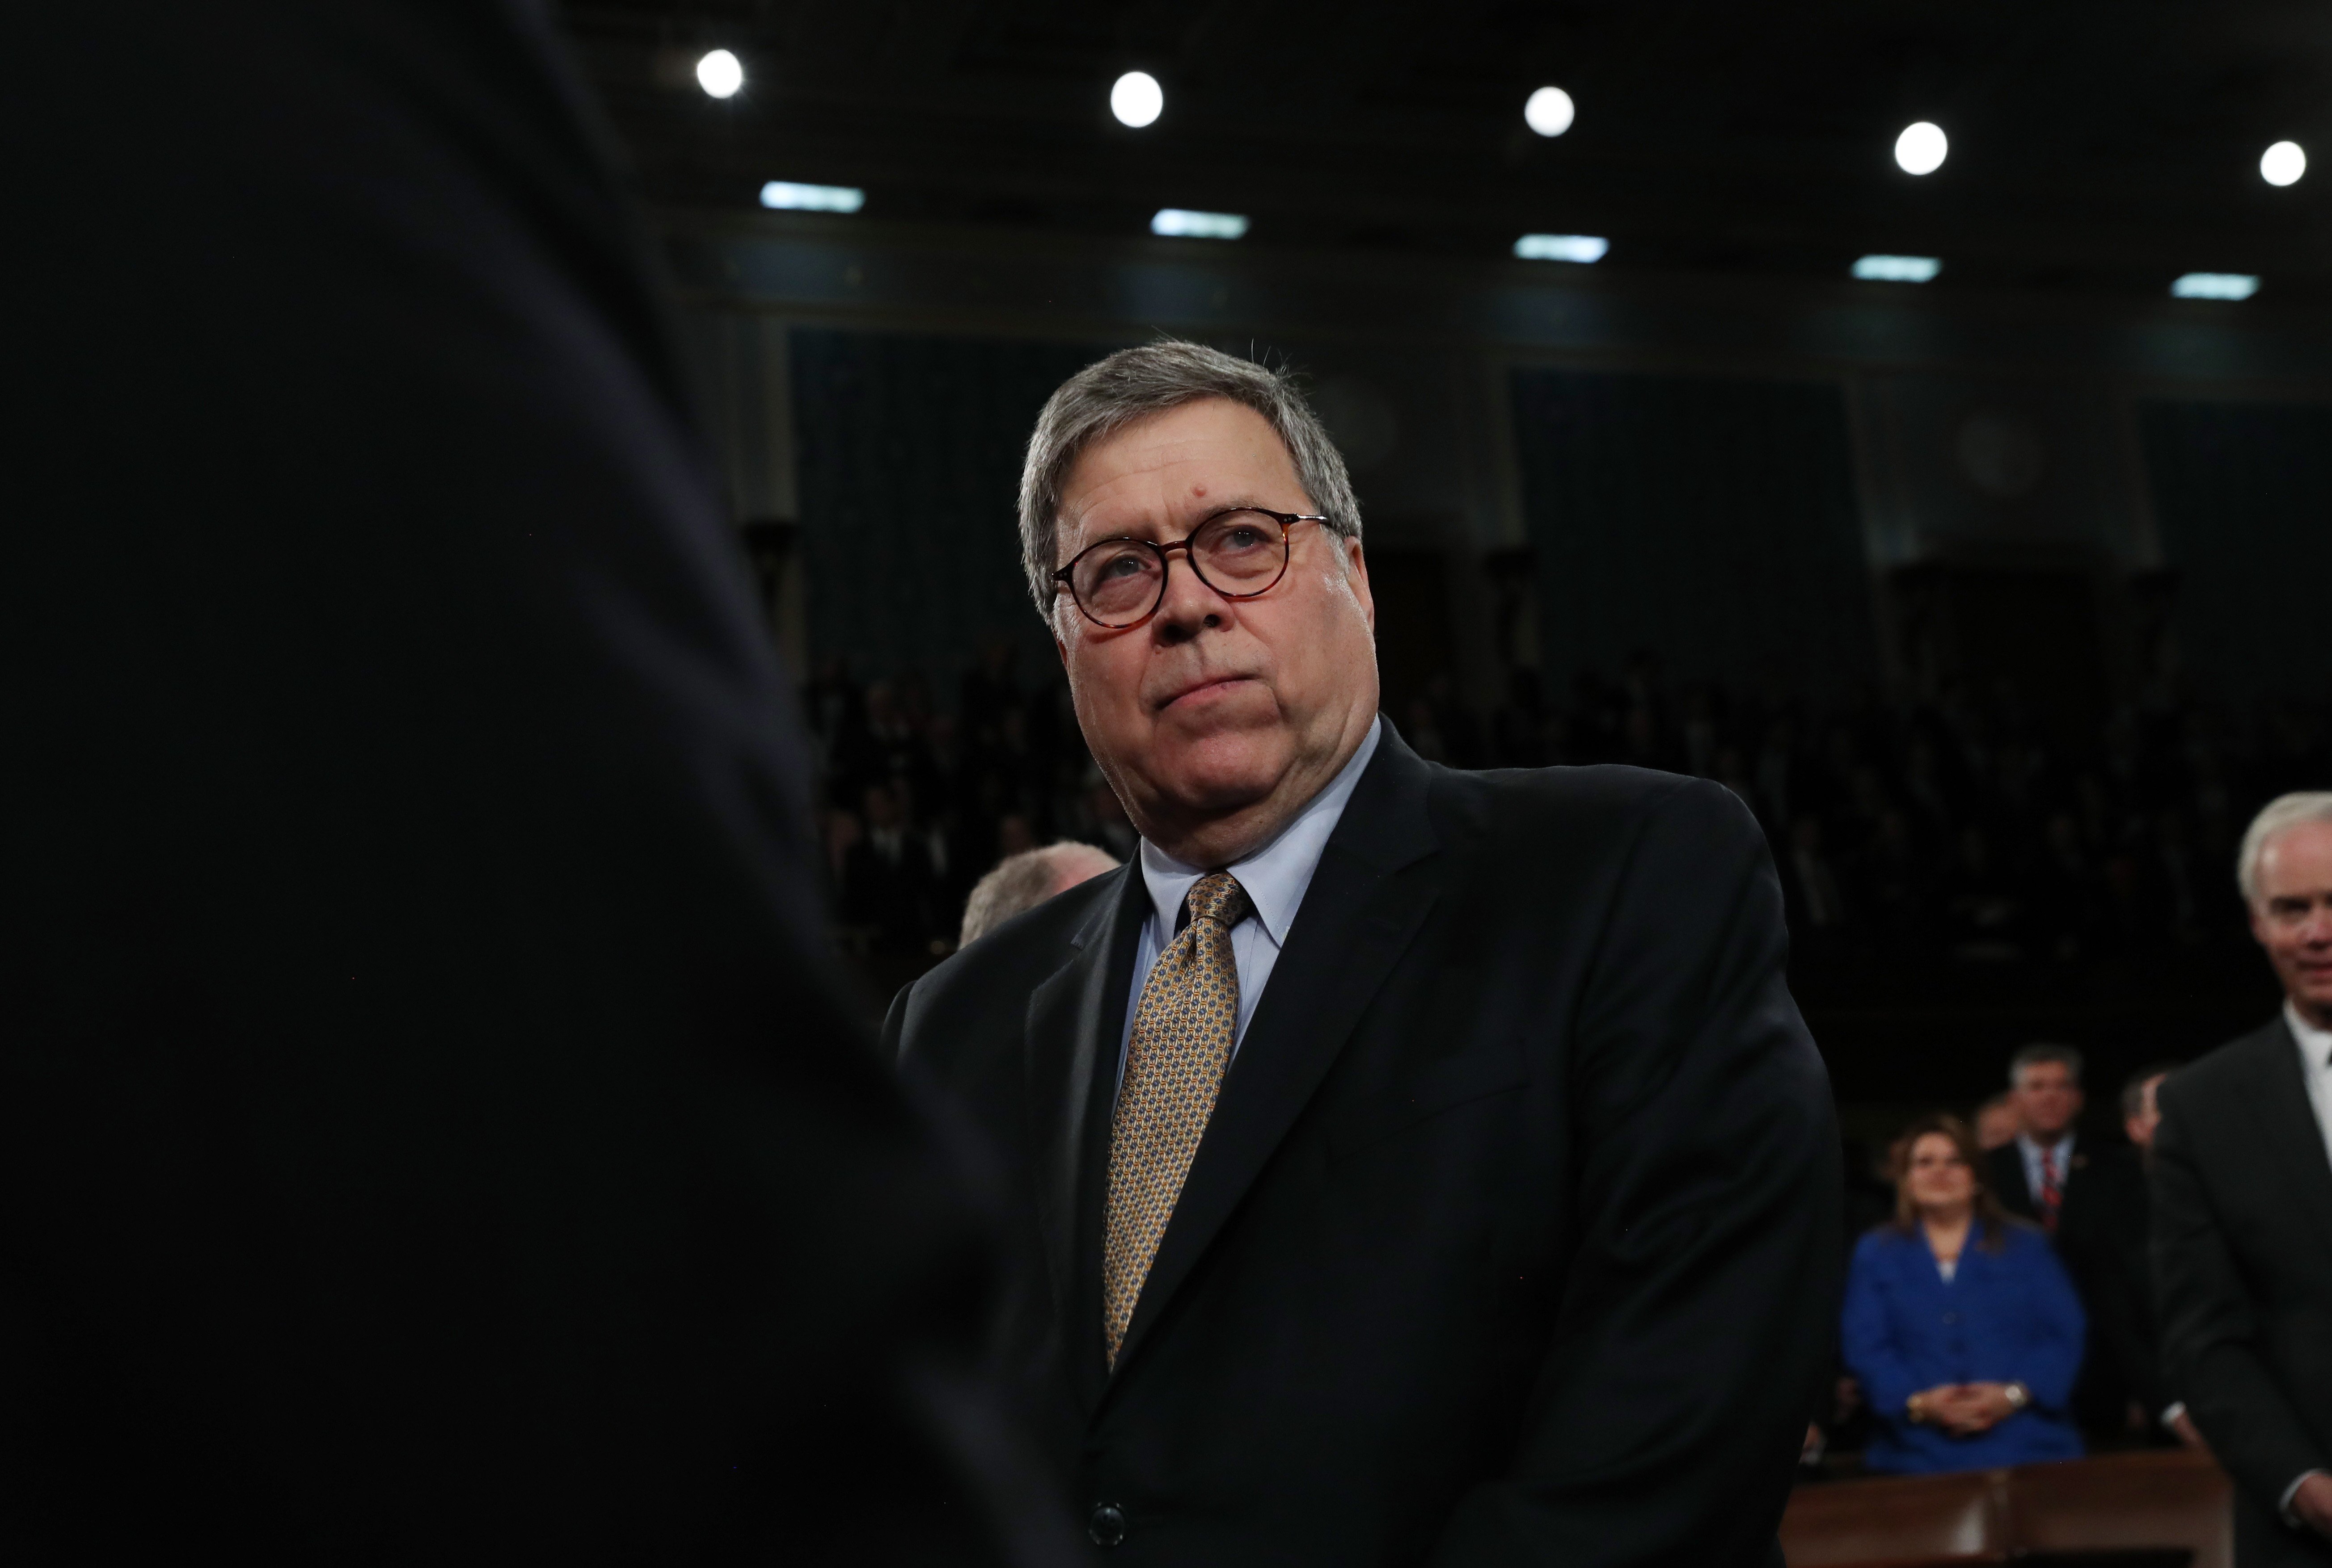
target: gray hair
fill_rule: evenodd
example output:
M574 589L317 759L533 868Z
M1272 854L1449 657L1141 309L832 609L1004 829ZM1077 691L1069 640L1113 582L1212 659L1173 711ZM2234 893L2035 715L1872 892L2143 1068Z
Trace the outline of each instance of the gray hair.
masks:
M2010 1085L2015 1087L2021 1073L2029 1067L2047 1064L2061 1064L2067 1067L2076 1085L2081 1083L2084 1057L2079 1050L2070 1046L2047 1042L2039 1042L2026 1046L2016 1052L2011 1059L2008 1076Z
M1008 856L980 878L970 894L961 930L959 946L967 945L998 926L1088 879L1120 865L1108 852L1085 843L1066 841Z
M1194 342L1163 339L1115 352L1080 371L1055 391L1039 415L1027 446L1019 492L1019 525L1024 567L1037 607L1049 624L1054 604L1061 483L1073 464L1092 445L1149 416L1214 397L1251 408L1268 421L1285 446L1312 508L1327 518L1326 527L1343 538L1358 540L1362 531L1359 508L1342 454L1289 374Z
M2258 863L2272 837L2287 829L2310 821L2332 821L2332 791L2289 792L2273 800L2260 811L2244 833L2239 850L2236 869L2237 883L2246 904L2254 907L2260 899L2257 880Z

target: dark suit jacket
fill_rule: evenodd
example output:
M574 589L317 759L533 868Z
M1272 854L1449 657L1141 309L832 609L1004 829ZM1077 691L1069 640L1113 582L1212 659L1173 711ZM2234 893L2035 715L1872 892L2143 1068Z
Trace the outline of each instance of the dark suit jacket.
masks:
M8 425L9 562L0 579L9 808L0 817L0 1560L123 1563L211 1551L242 1563L980 1562L1014 1554L1011 1448L974 1375L987 1257L962 1185L829 982L799 731L690 416L647 250L540 5L124 1L20 16L16 44L44 62L0 96L14 220L8 366L29 396Z
M2280 1018L2172 1075L2157 1092L2162 1115L2153 1158L2153 1248L2165 1354L2171 1375L2196 1423L2237 1484L2238 1557L2244 1568L2332 1563L2332 1544L2283 1525L2275 1506L2294 1478L2311 1468L2332 1468L2332 1164L2309 1103L2295 1043Z
M2111 1357L2121 1393L2142 1406L2158 1441L2176 1441L2158 1426L2161 1413L2178 1399L2163 1363L2149 1253L2150 1197L2147 1173L2138 1151L2109 1150L2113 1157L2091 1166L2099 1243L2098 1277L2090 1291L2091 1342L2098 1353Z
M919 951L939 927L933 910L938 884L928 850L920 834L903 834L897 862L887 861L869 837L852 845L846 855L838 901L843 919L871 930L884 945L895 951Z
M2137 1341L2132 1305L2124 1299L2134 1285L2122 1255L2132 1186L2144 1181L2133 1151L2119 1145L2099 1145L2086 1136L2079 1138L2065 1184L2054 1240L2091 1324L2088 1348L2071 1401L2076 1422L2095 1432L2125 1429L2127 1400L2140 1396L2151 1370ZM1986 1171L1994 1191L2009 1213L2038 1223L2039 1205L2028 1183L2019 1146L2012 1143L1989 1152Z
M987 1131L1008 1167L1026 1267L1004 1340L1029 1402L1077 1479L1079 1506L1114 1506L1127 1521L1114 1563L1195 1564L1747 1563L1777 1561L1773 1536L1831 1332L1840 1272L1838 1143L1823 1068L1786 988L1779 887L1754 817L1721 787L1620 767L1467 774L1421 761L1389 728L1327 846L1232 1066L1111 1374L1103 1357L1099 1260L1113 1085L1144 890L1133 866L1075 888L965 949L896 1000L888 1038Z

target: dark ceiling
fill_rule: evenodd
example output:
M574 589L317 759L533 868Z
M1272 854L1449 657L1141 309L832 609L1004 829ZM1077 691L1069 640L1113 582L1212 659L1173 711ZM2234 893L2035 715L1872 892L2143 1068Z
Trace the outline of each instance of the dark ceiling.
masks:
M1837 274L1868 250L1936 254L1947 261L1941 283L2158 292L2184 270L2258 272L2279 298L2332 298L2332 6L2322 0L1918 0L1915 3L1446 0L1436 5L1279 0L1114 5L1062 0L657 3L654 0L570 0L564 14L656 203L748 210L771 177L863 186L869 217L1139 235L1163 205L1247 213L1252 245L1362 246L1499 256L1526 230L1608 234L1610 266ZM1111 81L1139 67L1165 84L1166 113L1144 131L1118 126L1105 106ZM1922 118L1946 129L1953 151L1940 172L1916 179L1892 163L1895 133ZM1579 105L1570 134L1544 140L1523 125L1523 100L1541 83L1563 85ZM747 90L726 102L705 97L690 72L698 53L720 45L743 58ZM2318 166L2294 187L2270 187L2257 172L2266 145L2287 137L2310 148Z

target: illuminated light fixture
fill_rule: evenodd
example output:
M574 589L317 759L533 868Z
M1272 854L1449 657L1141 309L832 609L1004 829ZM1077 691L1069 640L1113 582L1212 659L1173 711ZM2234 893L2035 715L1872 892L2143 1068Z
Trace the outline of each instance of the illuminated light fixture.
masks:
M695 76L703 91L714 99L727 99L736 94L744 84L744 70L738 57L728 49L715 49L702 55L696 63Z
M1948 155L1948 141L1941 128L1931 122L1920 121L1905 128L1897 139L1895 146L1896 162L1907 172L1916 176L1926 176L1941 167Z
M1570 95L1561 88L1550 85L1541 87L1531 94L1524 106L1524 118L1530 129L1544 138L1560 137L1572 126L1575 117L1575 106Z
M1243 236L1249 225L1249 217L1240 215L1168 208L1154 214L1151 225L1152 234L1162 236L1237 240Z
M2289 186L2300 179L2306 171L2307 160L2303 148L2294 141L2283 140L2273 144L2262 154L2259 166L2261 177L2272 186Z
M1940 258L1887 254L1868 254L1859 258L1852 265L1851 273L1856 279L1900 282L1923 283L1933 280L1940 272L1942 264Z
M1146 72L1133 71L1121 75L1113 85L1109 100L1112 112L1120 123L1133 129L1147 128L1160 118L1163 106L1163 90L1156 79Z
M2192 272L2177 278L2171 286L2171 293L2177 298L2238 301L2251 298L2259 289L2260 278L2255 275L2201 272Z
M775 210L791 210L848 213L858 212L865 204L865 191L855 188L770 180L760 188L760 200L764 207Z
M1587 264L1599 261L1609 252L1609 239L1597 235L1533 234L1521 236L1515 244L1514 253L1520 259L1552 261Z

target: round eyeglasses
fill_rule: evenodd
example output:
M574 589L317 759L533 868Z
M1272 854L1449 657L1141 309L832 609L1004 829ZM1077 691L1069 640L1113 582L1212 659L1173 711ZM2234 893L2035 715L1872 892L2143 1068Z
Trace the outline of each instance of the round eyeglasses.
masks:
M1248 599L1268 591L1285 575L1290 557L1289 531L1299 522L1329 522L1324 515L1282 513L1257 508L1240 508L1212 514L1183 540L1164 543L1124 537L1105 539L1089 546L1052 575L1065 587L1087 619L1106 629L1127 629L1154 616L1166 593L1170 551L1183 550L1198 580L1226 599Z

